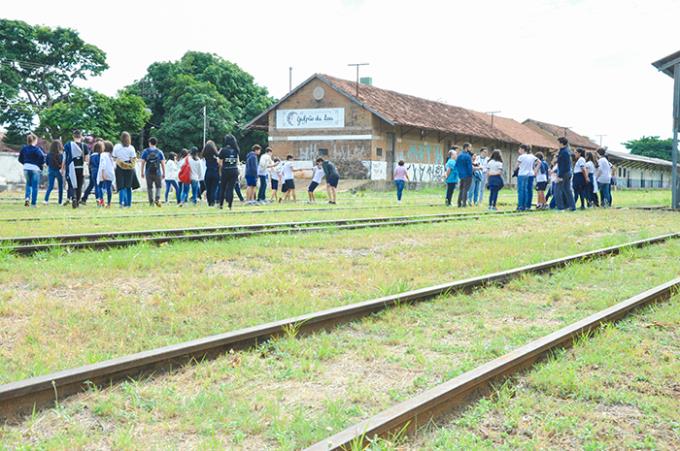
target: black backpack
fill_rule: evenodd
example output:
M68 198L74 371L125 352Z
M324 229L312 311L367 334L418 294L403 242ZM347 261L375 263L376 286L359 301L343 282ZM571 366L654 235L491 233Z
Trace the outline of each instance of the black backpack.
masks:
M160 153L158 149L151 149L147 155L146 162L147 172L158 172L160 165Z

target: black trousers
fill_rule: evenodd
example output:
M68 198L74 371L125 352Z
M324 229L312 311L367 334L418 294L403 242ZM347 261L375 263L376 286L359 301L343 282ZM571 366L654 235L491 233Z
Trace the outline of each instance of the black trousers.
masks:
M453 182L454 183L448 183L447 181L446 201L446 205L450 207L452 198L457 183Z
M462 178L460 180L458 200L457 203L458 207L462 207L467 206L467 202L468 192L472 181L472 177L468 177Z
M223 170L220 184L219 197L219 201L220 207L222 207L225 199L226 199L229 208L232 208L234 193L234 187L238 181L238 169L233 169Z
M73 196L74 207L77 206L82 196L84 176L83 169L82 167L78 168L75 168L76 181L77 185L75 188L72 184L70 177L68 175L68 169L67 167L66 178L69 190Z
M216 173L212 174L206 174L205 179L205 188L208 206L213 206L215 203L215 199L218 194L217 192L219 184L219 175Z

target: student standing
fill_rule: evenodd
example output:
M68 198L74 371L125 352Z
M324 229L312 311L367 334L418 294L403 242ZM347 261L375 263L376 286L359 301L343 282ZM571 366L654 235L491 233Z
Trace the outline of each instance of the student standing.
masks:
M234 190L235 185L238 183L239 173L238 167L239 159L239 149L237 141L233 135L227 134L224 138L224 145L218 154L219 162L219 166L221 169L221 175L219 197L219 208L222 209L226 197L229 210L232 209Z
M168 197L171 187L174 188L176 199L177 204L181 202L180 190L177 179L179 170L177 162L177 156L174 152L170 152L166 160L165 169L165 203L168 204Z
M203 196L206 191L205 177L207 171L206 162L202 151L199 152L197 147L193 146L191 150L196 149L199 156L200 171L199 172L199 181L198 200L201 204L203 200Z
M136 154L135 148L131 143L131 135L127 132L123 132L120 136L120 142L115 145L112 152L113 159L116 164L115 175L116 185L119 195L119 203L122 208L130 208L132 201L132 190L133 180L135 176Z
M98 187L97 181L97 177L98 167L100 159L100 155L94 151L94 146L91 152L86 151L86 155L89 155L88 170L89 171L88 178L88 185L80 201L81 205L86 205L87 199L92 192L95 191L95 197L97 197L96 194ZM87 143L82 143L83 149L88 149Z
M165 158L161 149L157 148L157 140L154 136L149 139L149 147L142 152L141 159L141 174L142 178L146 178L148 201L150 206L156 205L157 207L161 206L160 201L162 180L165 176ZM155 196L154 193L154 185L155 187Z
M293 202L296 202L295 186L294 173L297 171L294 169L293 156L288 154L282 168L283 182L283 188L285 193L284 200L288 200L292 197Z
M339 173L336 167L332 162L319 157L316 161L321 163L324 174L326 178L326 185L328 197L328 203L335 205L336 203L336 193L340 178Z
M456 152L457 147L454 146L449 150L448 155L448 159L445 165L446 175L446 183L447 187L445 199L445 206L451 206L452 197L459 179L458 173L456 168L457 150Z
M72 204L73 208L78 208L82 193L83 183L83 172L85 157L87 154L87 149L82 141L82 135L80 130L74 130L72 134L73 139L65 144L64 149L64 160L62 170L64 174L72 196Z
M105 192L107 197L106 202L106 208L110 208L112 193L112 184L115 179L115 164L112 156L113 144L109 141L101 141L95 144L95 147L101 143L102 147L99 160L98 171L96 175L96 179L98 186L98 206L104 206L104 201L103 197Z
M605 208L611 206L611 183L612 177L611 166L605 155L607 150L601 148L597 150L599 156L596 175L596 180L598 185L598 189L600 193L600 205Z
M536 156L537 160L536 181L537 201L537 209L543 209L547 207L547 202L545 196L545 192L548 183L549 169L548 163L544 160L544 156L542 152L537 152L535 156Z
M278 202L278 191L279 187L282 183L281 163L279 157L273 157L273 164L270 170L271 188L271 195L270 202Z
M473 176L471 180L471 185L468 191L467 201L468 205L472 206L474 204L476 207L478 205L479 197L479 192L482 184L483 176L482 167L478 155L474 154L472 157L473 172Z
M489 191L489 210L497 211L497 202L498 194L504 185L502 176L503 172L503 165L502 156L500 150L496 149L495 148L487 162L487 176Z
M182 201L181 206L188 202L189 191L191 188L191 202L195 205L197 205L199 189L200 189L200 180L201 172L200 153L197 148L193 148L190 154L180 162L180 173L185 165L189 165L189 169L190 177L189 182L183 182Z
M61 168L63 161L63 146L60 140L53 140L50 146L46 159L46 163L48 168L48 185L44 201L46 205L48 204L50 195L54 187L55 181L58 183L58 204L61 205L63 200L63 177L61 173Z
M267 147L260 157L258 165L258 171L259 187L258 194L257 198L258 202L264 204L267 200L266 196L266 192L268 181L269 171L273 164L272 155L273 150L269 147Z
M460 207L467 207L467 200L468 192L470 188L473 174L473 169L471 153L471 146L468 142L463 144L462 152L457 156L456 163L456 168L459 179L459 192L457 205Z
M585 206L588 200L587 195L588 173L585 157L585 150L582 148L576 148L576 161L574 164L572 183L575 195L575 201L580 200L581 205L579 209L584 210Z
M489 160L487 147L482 147L480 151L478 159L482 170L482 178L481 182L479 186L478 199L478 203L481 205L483 202L483 196L485 188L488 184L488 169L487 164Z
M258 157L261 151L261 147L256 143L246 157L246 163L245 174L247 189L246 196L248 205L252 205L256 203L256 190L258 175Z
M557 170L555 198L557 209L562 211L568 209L575 212L575 203L571 185L572 185L572 164L571 153L567 138L562 137L557 140L561 147L558 153L557 162Z
M586 157L586 166L588 174L588 181L586 189L587 193L588 205L590 207L595 206L599 206L599 202L597 196L597 186L595 174L597 169L596 164L596 160L595 156L593 152L587 152Z
M521 211L530 210L532 205L533 189L533 184L537 169L537 158L531 152L531 148L525 144L521 144L518 151L519 155L516 165L518 172L517 182L518 200L518 205L517 210Z
M212 141L207 141L203 151L203 160L205 163L205 187L208 206L214 206L218 197L219 183L219 165L217 155L217 149L215 143Z
M315 203L315 197L314 192L320 183L324 176L324 172L321 163L324 160L320 159L316 161L316 163L313 168L312 179L310 184L308 188L308 203Z
M397 202L401 203L402 196L403 192L406 182L410 181L404 161L400 160L397 166L394 170L393 178L397 191Z
M27 144L23 146L19 153L18 160L23 166L26 185L25 190L25 207L29 206L36 207L40 178L45 160L45 155L42 149L37 146L38 137L31 133L27 135L26 142Z

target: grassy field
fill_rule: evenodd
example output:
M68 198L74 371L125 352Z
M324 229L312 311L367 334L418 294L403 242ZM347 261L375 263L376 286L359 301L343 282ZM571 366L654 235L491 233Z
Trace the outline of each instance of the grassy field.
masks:
M125 383L112 389L92 391L62 404L59 408L36 415L23 424L1 430L7 445L29 441L32 445L45 449L88 448L136 449L142 446L157 449L212 448L273 449L299 449L408 397L481 364L527 342L678 275L679 241L627 252L619 256L569 266L550 275L526 276L502 288L490 287L468 295L444 296L419 306L403 306L331 331L302 338L291 335L264 345L253 351L239 352L154 379ZM563 368L563 382L554 381L554 392L564 388L588 392L588 385L580 385L571 366L562 366L539 375L538 384L546 384ZM649 418L677 418L678 399L665 401L663 412L650 411ZM673 379L677 361L658 375ZM611 357L626 345L605 351ZM559 412L555 402L544 410ZM437 436L433 443L443 443L442 449L449 449ZM621 356L609 364L612 369Z
M607 327L593 338L581 340L571 351L562 351L526 375L499 386L491 398L480 400L459 416L438 427L433 427L402 449L464 450L473 449L578 449L593 450L616 449L680 449L680 297L676 296L672 302L654 306L618 324ZM397 447L384 444L385 449Z
M485 217L481 220L381 229L254 237L245 239L155 246L143 245L105 251L47 252L29 258L0 254L0 384L151 348L392 293L509 268L659 234L679 231L676 213L633 210L598 210L570 213L549 212L518 217ZM93 447L138 448L148 436L159 449L215 446L291 448L313 441L363 416L463 370L579 315L613 302L679 272L677 243L634 252L618 259L628 269L596 265L592 282L587 272L570 273L543 298L541 279L530 280L531 294L516 288L482 290L483 298L457 297L431 304L439 307L398 310L340 331L350 335L321 334L305 340L281 340L256 352L236 354L151 383L127 383L113 390L90 394L16 427L0 428L0 446L12 447L27 440L42 448ZM363 208L325 212L275 212L279 206L248 207L273 211L250 215L246 206L222 215L204 207L154 209L141 205L128 210L52 207L33 209L0 203L0 218L30 216L56 217L34 222L0 222L2 237L98 230L130 230L150 228L432 213L460 211L423 205L442 201L440 191L408 192L404 203L397 207L392 193L339 194L339 205ZM670 194L662 191L614 193L618 205L650 205L666 202ZM308 387L327 396L326 386L335 387L347 398L318 398L309 392L289 401L285 393ZM568 284L578 280L599 294L591 299L579 294L577 307L571 305ZM360 403L370 387L350 388L365 379L387 388L374 402ZM453 347L437 343L444 331L458 340L457 321L467 328ZM505 332L478 343L469 334L501 328ZM359 372L374 351L378 353L369 373ZM253 377L277 388L270 394L266 385L250 385ZM415 338L429 335L421 352ZM513 203L513 192L506 191L502 201ZM319 208L298 203L284 208ZM343 343L347 343L351 353L339 353ZM385 361L390 365L385 372L377 366ZM497 303L507 295L514 302ZM543 320L546 311L557 316ZM483 211L481 206L465 212Z

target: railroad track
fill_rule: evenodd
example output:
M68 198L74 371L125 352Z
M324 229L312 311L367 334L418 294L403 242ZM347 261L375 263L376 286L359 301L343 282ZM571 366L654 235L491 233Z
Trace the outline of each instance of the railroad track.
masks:
M347 230L393 226L398 226L466 220L477 220L484 216L508 216L524 214L512 211L500 211L480 214L462 213L449 213L406 216L335 219L300 222L286 222L168 229L89 233L81 234L32 236L0 238L0 248L15 254L28 255L38 252L59 249L73 250L80 249L102 249L146 243L161 244L173 241L198 241L245 237L257 235L326 231L331 230Z
M206 210L184 212L166 213L153 213L110 215L96 217L90 216L75 216L71 215L67 216L23 217L0 217L0 222L25 222L70 220L90 220L94 218L109 219L137 218L166 217L185 217L208 216L218 216L227 217L235 215L276 213L307 212L325 212L355 210L396 209L406 210L410 207L420 208L425 207L444 207L443 204L427 203L429 204L412 204L396 205L374 206L348 206L313 208L290 208L260 209L256 207L241 207L226 213L223 211L204 211Z
M489 391L491 385L525 369L556 349L570 347L574 341L608 323L619 320L637 308L668 299L680 290L680 278L676 278L594 314L552 333L531 342L517 349L430 389L352 426L307 448L307 451L317 451L363 449L378 437L388 437L405 432L413 434L435 418L466 405L481 395Z
M245 349L282 335L292 328L304 334L362 318L396 305L409 304L426 301L443 294L472 290L491 284L502 284L527 274L549 271L575 262L615 255L622 251L665 242L672 239L680 238L680 233L672 233L647 239L630 242L485 275L428 287L272 322L178 344L150 350L97 363L11 383L0 386L0 418L10 419L46 406L71 395L87 390L93 386L107 386L119 381L176 368L187 363L213 358L231 350Z

